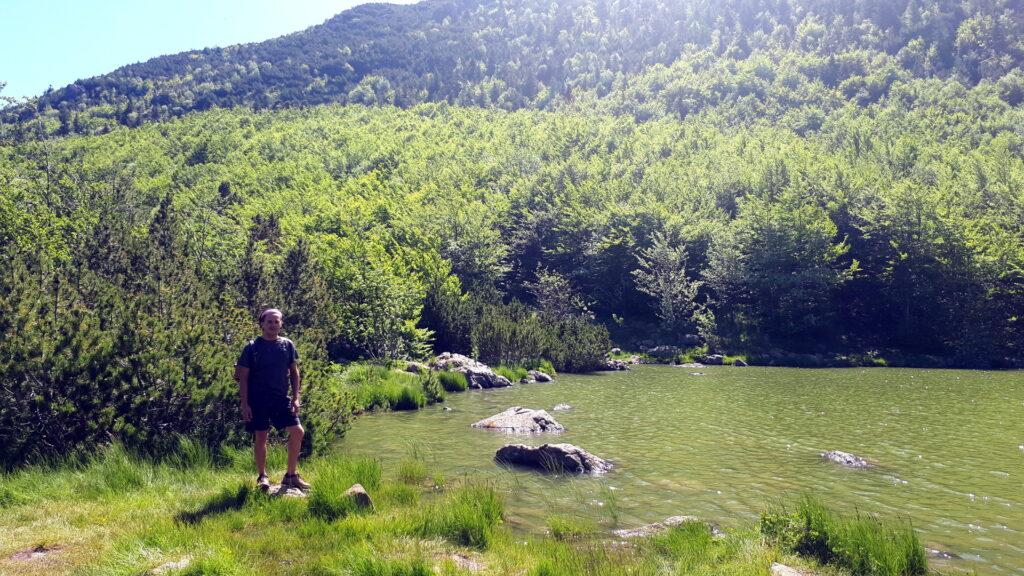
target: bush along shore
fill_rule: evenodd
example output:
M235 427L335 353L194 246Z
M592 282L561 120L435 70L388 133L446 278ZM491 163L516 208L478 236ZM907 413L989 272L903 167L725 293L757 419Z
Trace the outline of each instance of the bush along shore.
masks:
M966 365L961 359L928 355L907 354L896 350L859 352L794 352L775 348L742 352L726 352L712 351L708 345L692 346L660 345L640 346L637 352L614 347L608 355L605 368L613 370L627 369L634 364L708 365L745 366L766 366L812 368L886 367L943 368L962 368ZM988 367L995 369L1019 369L1024 367L1024 361L1016 358L1005 358L998 362L991 363Z
M740 526L722 531L701 520L684 518L639 529L614 531L616 519L584 520L554 513L543 526L510 526L503 523L505 490L500 479L484 483L470 478L448 479L431 471L414 449L395 469L384 469L377 460L347 458L337 454L312 458L303 465L314 486L306 497L275 496L253 490L249 451L229 449L214 453L180 438L180 447L159 461L138 459L116 444L95 452L86 462L27 467L3 475L0 485L0 528L6 536L0 547L0 572L7 574L276 574L289 575L352 574L356 575L505 574L549 575L724 574L918 575L927 573L923 551L910 526L868 518L844 519L810 498L790 508L775 505L763 514L759 526ZM284 450L270 449L270 470L284 469ZM348 490L357 483L366 491L360 497Z

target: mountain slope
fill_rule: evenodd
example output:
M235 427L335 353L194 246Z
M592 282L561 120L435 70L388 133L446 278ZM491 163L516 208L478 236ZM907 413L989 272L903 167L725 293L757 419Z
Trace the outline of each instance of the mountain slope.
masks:
M760 58L769 72L787 58L799 75L785 78L784 90L797 94L825 85L839 97L859 104L885 96L894 78L951 78L967 85L1002 80L1010 104L1024 100L1024 82L1018 69L1024 60L1024 11L1012 0L858 0L854 1L754 0L686 0L678 2L586 0L546 3L535 0L490 1L428 0L414 5L370 4L356 7L308 30L259 43L187 52L132 65L43 94L34 105L8 109L2 117L7 124L47 117L54 132L93 132L114 121L128 126L214 107L248 106L256 109L316 105L328 102L409 105L430 101L506 108L553 108L585 97L587 102L614 94L628 97L628 109L650 91L650 71L678 79L679 63L700 60L710 67L744 66L751 57ZM655 111L684 116L702 109L699 99ZM722 84L717 91L745 97L750 87Z

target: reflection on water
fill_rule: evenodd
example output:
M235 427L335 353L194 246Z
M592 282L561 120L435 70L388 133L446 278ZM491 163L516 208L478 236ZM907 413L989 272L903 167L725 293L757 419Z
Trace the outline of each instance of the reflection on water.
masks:
M631 527L677 514L692 514L726 525L751 524L768 501L812 491L839 510L911 517L927 547L955 551L967 560L950 564L986 574L1024 574L1024 373L893 369L802 370L797 369L708 367L702 377L691 376L688 370L664 366L643 366L630 371L587 376L563 375L551 383L448 395L449 412L434 406L419 412L371 415L360 418L343 442L345 452L378 456L389 470L415 446L433 468L451 478L467 474L492 480L506 492L506 507L511 521L527 530L540 530L550 514L574 514ZM494 451L507 442L542 443L546 441L571 442L615 463L616 469L602 478L568 478L502 468L493 462ZM512 437L470 427L471 423L516 405L547 410L568 430L559 436ZM819 452L843 449L878 464L870 470L845 469L820 459ZM550 412L559 402L573 406L568 411Z

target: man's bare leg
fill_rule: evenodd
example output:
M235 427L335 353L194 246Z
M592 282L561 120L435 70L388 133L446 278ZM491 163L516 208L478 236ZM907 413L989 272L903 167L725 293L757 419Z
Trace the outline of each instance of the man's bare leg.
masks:
M304 434L304 430L300 423L287 428L289 434L288 441L288 453L287 474L292 475L296 473L297 464Z
M266 476L266 466L267 444L269 434L269 430L259 431L254 432L254 454L257 471L259 476Z

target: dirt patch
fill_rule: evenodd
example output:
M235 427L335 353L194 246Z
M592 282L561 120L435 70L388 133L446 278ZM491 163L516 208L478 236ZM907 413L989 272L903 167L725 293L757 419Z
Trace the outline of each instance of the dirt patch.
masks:
M10 556L9 559L13 561L23 561L21 562L39 560L59 551L61 547L53 546L49 547L41 545L19 551Z
M459 569L471 572L480 572L486 569L486 565L479 559L469 555L461 553L452 553L442 557L453 562Z
M168 562L157 567L150 571L149 574L156 575L164 574L169 572L186 568L192 563L192 556L186 556L177 561Z

